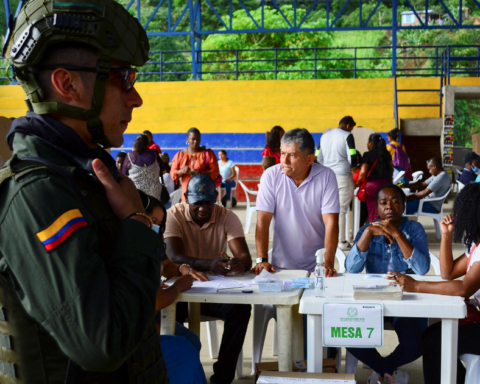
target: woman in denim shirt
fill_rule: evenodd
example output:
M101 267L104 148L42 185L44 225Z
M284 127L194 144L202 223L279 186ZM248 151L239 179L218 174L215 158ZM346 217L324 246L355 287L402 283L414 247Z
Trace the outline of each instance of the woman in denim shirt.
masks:
M406 197L402 189L394 185L385 185L378 190L375 197L378 213L381 219L362 227L357 234L354 245L347 257L345 262L346 270L351 273L361 273L366 266L366 273L386 273L390 271L404 273L424 275L430 270L430 258L428 248L427 236L423 227L420 223L408 220L404 215ZM375 348L348 348L350 353L374 370L367 383L388 382L398 384L407 384L409 376L408 372L403 372L397 368L413 361L422 356L422 335L428 324L428 320L419 318L385 317L385 321L391 322L399 339L399 346L388 356L382 357Z

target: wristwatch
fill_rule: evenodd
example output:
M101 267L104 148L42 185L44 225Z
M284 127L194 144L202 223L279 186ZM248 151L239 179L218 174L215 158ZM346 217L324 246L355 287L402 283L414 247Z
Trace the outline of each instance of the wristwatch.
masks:
M256 262L258 264L262 263L263 262L268 262L268 258L257 257Z

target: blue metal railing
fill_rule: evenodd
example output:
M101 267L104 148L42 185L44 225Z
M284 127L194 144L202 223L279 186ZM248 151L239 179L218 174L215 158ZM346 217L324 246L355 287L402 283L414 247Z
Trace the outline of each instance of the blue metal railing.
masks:
M392 70L392 48L388 46L377 46L373 47L323 47L205 50L198 63L197 74L212 79L246 79L327 78L390 77ZM432 77L441 76L443 85L448 83L451 75L480 77L480 46L475 45L463 46L439 46L398 46L396 58L396 75L403 77ZM192 72L190 51L153 51L150 56L157 59L146 64L139 73L139 81L177 81L187 80L192 77ZM0 80L7 80L4 67L0 67ZM288 76L288 74L297 74L298 76ZM259 66L262 69L252 69Z

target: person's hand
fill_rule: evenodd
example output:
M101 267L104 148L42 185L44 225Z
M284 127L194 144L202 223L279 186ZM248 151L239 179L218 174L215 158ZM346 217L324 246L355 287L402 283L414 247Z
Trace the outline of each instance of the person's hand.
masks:
M390 220L379 220L381 221L376 221L372 223L372 226L383 228L385 232L389 234L393 237L397 236L399 232L399 229L394 226L391 222Z
M373 226L373 223L371 226L367 227L367 229L372 236L377 236L381 235L386 236L390 243L393 243L393 236L388 233L383 227L379 226Z
M191 169L189 167L185 165L179 172L183 175L189 174L191 171Z
M178 278L177 279L171 287L175 286L179 290L177 291L182 292L188 290L192 287L193 281L194 280L192 276L187 274L188 275L183 275Z
M108 169L100 159L95 159L92 164L95 172L95 174L104 187L108 201L113 211L119 220L123 220L133 213L144 211L143 205L137 189L131 179L122 174L119 174L119 180L116 181ZM147 224L148 220L139 216L133 217L134 218Z
M325 262L324 261L325 273L325 277L335 277L337 274L337 272L334 267L333 263Z
M199 281L207 281L209 280L207 276L202 272L197 271L193 269L191 269L190 274L193 278Z
M212 260L210 266L210 271L214 272L214 273L226 276L226 275L231 271L229 266L230 264L230 258L226 258L226 257L221 256L217 258Z
M454 220L452 215L450 214L446 216L441 220L440 225L442 234L449 234L453 233L454 229Z
M409 202L413 200L413 195L410 195L406 197L406 202Z
M392 275L387 277L388 280L392 280L393 281L388 284L390 285L394 285L398 284L402 287L404 291L409 292L416 292L416 288L418 283L416 280L411 277L407 275L395 272L388 272L389 275Z
M259 275L264 268L267 272L272 272L272 273L276 272L274 266L267 262L263 262L258 264L251 269L250 273L253 274Z
M227 257L226 259L227 261L226 269L230 270L229 271L239 275L244 273L245 271L245 267L243 263L239 258L235 257L231 258Z
M357 180L355 183L355 188L356 188L360 187L361 183L361 180Z

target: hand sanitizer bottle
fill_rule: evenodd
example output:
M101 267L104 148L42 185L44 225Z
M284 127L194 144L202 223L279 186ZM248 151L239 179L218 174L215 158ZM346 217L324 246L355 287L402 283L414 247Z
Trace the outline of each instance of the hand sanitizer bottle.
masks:
M325 274L324 259L324 255L327 249L322 249L317 251L315 255L316 257L316 265L314 273L315 283L315 297L325 297Z

